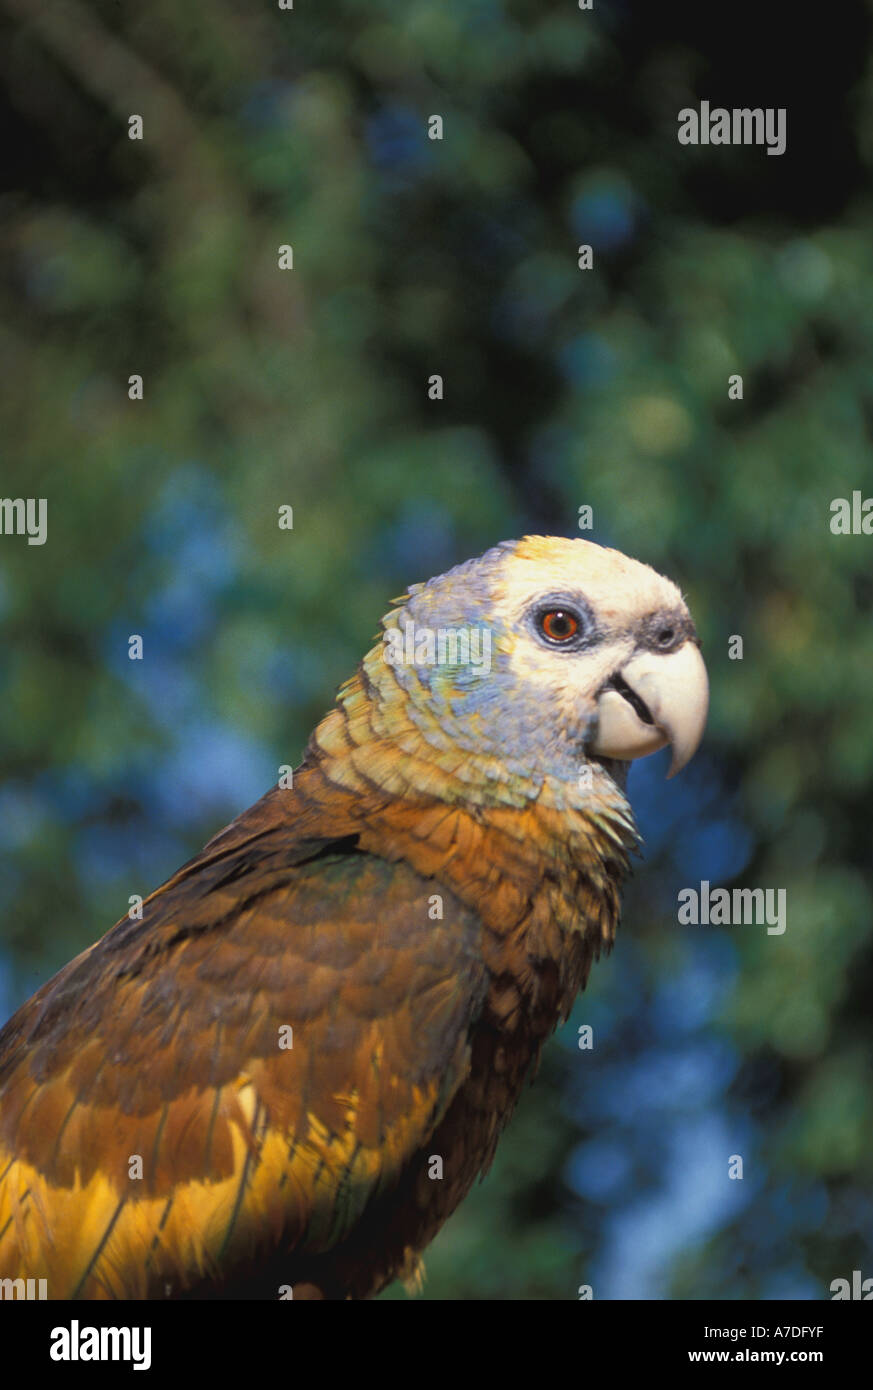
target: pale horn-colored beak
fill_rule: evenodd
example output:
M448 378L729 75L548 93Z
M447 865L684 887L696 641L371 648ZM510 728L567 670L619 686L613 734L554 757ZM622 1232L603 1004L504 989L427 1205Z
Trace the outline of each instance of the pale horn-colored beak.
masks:
M595 755L629 761L652 753L670 743L673 755L668 777L672 777L690 761L701 741L707 717L709 696L707 671L697 644L689 640L673 653L643 653L631 659L603 690L598 701L598 728L590 750Z

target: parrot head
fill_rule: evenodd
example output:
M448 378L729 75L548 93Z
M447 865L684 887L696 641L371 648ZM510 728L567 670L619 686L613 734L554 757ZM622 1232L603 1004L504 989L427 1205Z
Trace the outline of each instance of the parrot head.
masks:
M693 621L677 586L648 566L618 552L581 539L531 536L504 543L410 590L383 620L383 641L363 663L373 691L386 703L403 694L407 718L437 751L450 739L454 748L538 783L545 777L572 782L585 762L623 775L628 763L670 745L672 776L690 760L702 739L708 708L708 679Z

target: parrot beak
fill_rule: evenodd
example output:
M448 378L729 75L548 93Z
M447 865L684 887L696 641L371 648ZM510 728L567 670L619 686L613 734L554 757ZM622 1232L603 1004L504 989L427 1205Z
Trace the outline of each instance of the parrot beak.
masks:
M696 642L688 640L672 654L645 653L633 658L607 682L598 699L598 727L590 751L595 755L628 761L654 753L669 743L673 755L668 777L672 777L690 761L701 741L708 712L709 692L706 668Z

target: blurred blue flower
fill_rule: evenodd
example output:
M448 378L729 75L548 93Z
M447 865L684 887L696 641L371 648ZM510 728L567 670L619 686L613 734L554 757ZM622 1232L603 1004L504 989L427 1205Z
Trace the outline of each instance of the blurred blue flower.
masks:
M567 1169L566 1178L568 1185L585 1200L597 1202L615 1201L633 1173L632 1161L626 1148L614 1140L599 1138L579 1146L574 1152Z
M623 249L634 239L640 218L637 194L621 176L595 175L588 182L586 186L573 200L570 210L570 221L579 242L592 245L595 251L614 252Z
M605 385L614 377L619 365L617 355L603 337L593 332L578 336L560 348L557 354L557 361L559 368L567 380L577 388L595 388Z
M428 139L426 118L420 112L398 104L392 104L381 109L367 119L364 129L365 142L373 165L384 175L392 175L406 183L419 175L434 162L433 142Z

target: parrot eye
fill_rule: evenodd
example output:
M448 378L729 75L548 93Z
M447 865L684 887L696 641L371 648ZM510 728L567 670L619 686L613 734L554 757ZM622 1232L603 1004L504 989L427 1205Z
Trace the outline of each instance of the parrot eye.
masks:
M538 596L537 602L528 611L526 619L529 629L543 645L553 649L560 648L569 652L574 652L590 646L598 640L597 628L593 614L583 597L554 592Z
M545 638L552 643L561 644L569 641L576 636L579 631L580 624L578 616L572 610L564 609L550 609L539 616L538 623L540 631Z

